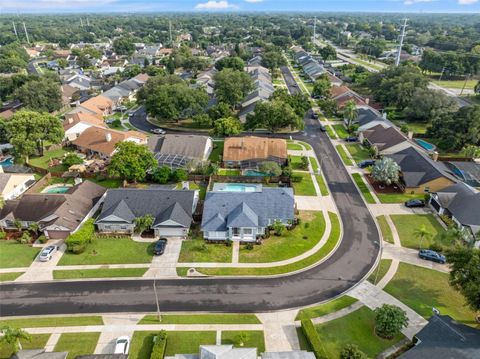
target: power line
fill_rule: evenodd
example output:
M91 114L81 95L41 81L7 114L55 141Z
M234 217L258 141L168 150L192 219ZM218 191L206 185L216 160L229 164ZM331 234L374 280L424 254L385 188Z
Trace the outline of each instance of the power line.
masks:
M26 35L27 43L30 44L28 33L26 27L25 22L23 22L23 27Z
M14 32L17 38L18 41L19 39L19 38L15 24L15 23L16 22L12 21Z
M400 36L400 40L398 50L397 56L396 57L395 66L398 66L400 62L402 48L405 35L405 31L407 26L407 20L409 19L404 19L404 23L402 26L402 32Z

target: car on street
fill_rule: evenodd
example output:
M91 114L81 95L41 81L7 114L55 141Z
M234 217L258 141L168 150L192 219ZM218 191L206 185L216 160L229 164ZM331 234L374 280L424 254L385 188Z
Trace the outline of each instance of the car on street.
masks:
M128 354L129 351L130 339L128 336L121 336L116 339L114 354Z
M354 136L349 136L351 137L348 137L344 140L347 142L357 142L358 140L358 138Z
M405 202L404 205L409 208L421 208L425 207L425 201L418 199L412 199Z
M54 245L50 245L42 249L42 250L39 256L39 260L42 262L47 262L51 260L53 256L53 255L59 248L59 247Z
M318 119L319 117L317 113L313 112L312 113L312 119Z
M159 134L162 135L166 133L166 131L160 128L153 128L152 130L151 128L151 132L155 134Z
M154 255L161 255L164 253L167 243L167 239L165 238L160 238L155 244L153 252L154 252Z
M358 163L358 167L363 169L364 168L365 168L375 165L375 160L363 160Z
M320 131L322 132L326 132L327 131L325 127L321 124L320 125Z
M420 259L428 260L439 263L444 264L446 263L446 259L445 256L435 251L427 249L420 249L418 254Z

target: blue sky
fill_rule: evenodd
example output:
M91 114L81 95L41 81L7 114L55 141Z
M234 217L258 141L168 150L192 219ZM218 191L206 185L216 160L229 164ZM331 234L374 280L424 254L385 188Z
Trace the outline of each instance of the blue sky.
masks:
M372 11L381 12L480 12L480 0L327 0L245 0L160 0L0 0L0 13L15 12L122 12L158 12L221 11L225 12L232 11L280 11L284 12L301 11L358 11L367 12Z

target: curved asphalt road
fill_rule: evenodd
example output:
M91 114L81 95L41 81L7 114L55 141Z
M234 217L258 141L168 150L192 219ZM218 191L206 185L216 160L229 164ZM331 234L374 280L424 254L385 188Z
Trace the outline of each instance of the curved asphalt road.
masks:
M310 305L333 297L349 289L364 277L374 264L379 252L379 236L375 223L330 141L325 134L320 132L318 122L307 118L304 133L295 135L296 139L305 141L311 144L322 163L322 167L337 205L343 225L343 239L335 253L327 260L321 264L304 272L277 278L210 278L157 280L156 284L162 311L203 311L250 312L271 311ZM53 314L123 312L143 312L156 310L152 280L95 280L74 282L54 282L23 284L0 284L0 316Z

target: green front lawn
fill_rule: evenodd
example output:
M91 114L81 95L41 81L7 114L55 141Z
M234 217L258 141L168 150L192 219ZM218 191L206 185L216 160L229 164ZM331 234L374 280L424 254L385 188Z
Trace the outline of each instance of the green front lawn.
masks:
M367 203L372 204L376 203L373 196L370 191L367 185L364 181L361 174L357 173L352 173L352 177L355 182L360 190L364 198Z
M224 142L223 140L221 141L213 141L213 148L209 157L209 161L214 162L212 163L219 162L221 158L223 155Z
M240 170L238 169L229 169L221 168L218 170L218 174L220 175L231 176L239 176L240 174Z
M148 268L112 268L108 269L92 269L70 270L53 270L53 279L72 279L95 278L103 278L126 277L141 277L144 275Z
M161 322L158 321L157 315L147 315L143 317L138 324L210 324L261 324L261 323L255 314L194 314L178 315L168 314L161 316Z
M324 177L322 175L317 174L315 177L319 186L320 190L322 196L327 196L329 193L328 188L325 181Z
M342 145L337 145L336 147L337 151L339 154L343 162L346 166L352 166L353 164L352 162L345 151Z
M80 333L65 333L61 335L54 349L55 352L68 352L67 359L72 359L80 355L84 355L93 354L99 338L100 333L94 332L84 332Z
M308 168L304 168L302 162L302 156L288 156L289 158L290 164L292 169L295 170L304 170L304 171L308 170Z
M31 334L31 341L21 340L20 342L24 350L35 349L43 349L46 345L51 334ZM0 347L0 359L8 359L12 356L13 352L13 347L14 346L2 343Z
M375 284L377 284L385 275L388 271L391 265L392 261L391 259L381 259L379 264L367 279L370 283Z
M468 308L462 295L450 286L448 281L449 277L448 274L417 266L404 263L400 263L399 268L392 280L387 285L384 290L401 301L408 306L427 319L432 316L432 307L438 309L442 315L449 315L457 321L479 328L480 326L475 320L475 313Z
M254 263L260 263L281 261L298 256L314 247L320 240L325 230L325 220L322 212L314 212L307 211L299 213L303 222L292 230L286 230L284 234L280 237L274 235L272 230L270 238L263 240L261 245L254 245L252 250L248 250L245 245L240 248L239 262Z
M316 196L316 192L315 189L310 173L297 172L293 172L293 175L302 177L302 180L299 182L292 182L292 184L294 191L295 195L312 196Z
M74 254L69 252L65 252L58 265L79 265L114 264L123 264L150 263L153 256L153 251L154 243L136 242L129 238L110 238L99 238L93 239L92 243L88 244L86 250L80 254Z
M62 148L60 149L48 151L44 151L44 155L40 157L32 157L29 159L29 163L35 167L39 167L44 169L48 169L49 162L53 159L62 159L66 153L71 152L70 148L69 150L65 149Z
M178 262L232 262L232 247L222 243L207 243L202 239L189 239L183 241Z
M333 127L333 128L340 139L344 139L350 136L347 131L347 130L343 124L335 124L331 126Z
M294 143L288 143L287 145L287 149L290 150L298 150L300 151L304 149L300 144Z
M323 348L326 353L328 358L339 358L341 350L348 344L354 344L358 346L360 350L367 354L368 356L373 358L386 349L395 344L405 337L401 334L397 335L396 337L390 340L380 338L374 333L375 319L375 315L373 311L366 307L361 308L345 316L316 326L317 332L319 333Z
M29 328L52 327L82 326L93 325L104 325L103 320L101 316L82 316L60 317L52 316L50 317L38 317L15 319L10 319L0 320L0 327L6 325L18 328Z
M357 143L353 144L346 144L345 146L352 157L356 163L358 163L364 160L366 160L371 158L369 153L367 149Z
M14 240L0 240L0 268L29 267L38 254L41 248L35 248L25 244L21 244Z
M387 194L381 193L376 193L377 196L381 203L387 203L385 204L394 203L402 203L411 199L424 199L425 195L421 194L417 194L397 193L391 193Z
M341 309L348 307L358 301L358 300L354 298L347 295L343 295L345 296L340 297L329 302L312 307L300 310L295 320L301 320L315 318L323 316L340 310Z
M0 282L8 281L12 281L16 279L25 272L11 272L9 273L0 273Z
M222 331L221 336L221 345L227 345L231 344L235 347L257 348L257 354L265 352L265 346L264 335L263 331ZM241 335L245 335L244 341L242 346L240 340Z
M378 223L381 230L382 236L384 241L385 241L392 244L394 243L393 239L393 235L390 227L384 215L383 215L376 217Z
M415 249L419 249L420 239L414 235L423 225L431 235L430 238L424 238L422 244L422 248L428 248L431 244L436 243L448 246L450 243L443 243L441 239L441 234L445 231L433 215L427 214L429 215L391 215L391 218L394 223L399 235L402 246Z

